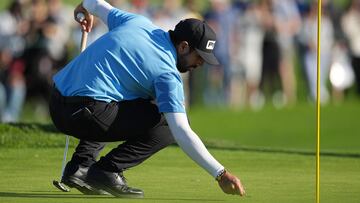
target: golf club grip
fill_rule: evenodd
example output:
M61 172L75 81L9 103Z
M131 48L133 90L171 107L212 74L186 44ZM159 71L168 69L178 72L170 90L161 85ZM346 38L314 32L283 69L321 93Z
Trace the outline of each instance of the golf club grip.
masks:
M85 50L87 42L88 32L87 32L83 30L82 33L81 39L80 52L83 52Z

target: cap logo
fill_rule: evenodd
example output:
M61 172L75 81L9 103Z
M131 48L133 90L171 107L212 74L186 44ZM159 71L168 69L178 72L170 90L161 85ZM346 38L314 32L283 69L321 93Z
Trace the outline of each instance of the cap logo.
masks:
M208 40L206 47L206 49L211 50L213 50L215 46L216 41L212 40Z

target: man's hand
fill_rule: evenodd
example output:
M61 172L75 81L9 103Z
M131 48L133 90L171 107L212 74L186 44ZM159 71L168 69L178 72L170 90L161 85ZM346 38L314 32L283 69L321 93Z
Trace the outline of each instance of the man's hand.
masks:
M81 26L83 31L90 32L93 26L94 17L82 6L82 3L81 3L75 8L74 13L74 18ZM83 13L85 18L86 19L78 19L78 17L77 17L79 13Z
M225 173L218 182L219 186L223 191L224 193L229 194L244 196L245 194L245 189L238 178L227 171Z

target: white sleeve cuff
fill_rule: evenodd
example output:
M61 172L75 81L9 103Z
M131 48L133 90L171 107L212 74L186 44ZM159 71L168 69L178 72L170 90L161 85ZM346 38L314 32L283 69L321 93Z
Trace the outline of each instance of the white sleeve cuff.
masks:
M215 178L224 168L209 152L198 136L194 133L190 127L185 113L165 113L165 116L171 131L176 141L180 147L186 154L211 175Z
M90 13L98 17L106 24L107 24L107 19L108 15L113 7L110 4L103 0L84 0L83 3L83 7Z

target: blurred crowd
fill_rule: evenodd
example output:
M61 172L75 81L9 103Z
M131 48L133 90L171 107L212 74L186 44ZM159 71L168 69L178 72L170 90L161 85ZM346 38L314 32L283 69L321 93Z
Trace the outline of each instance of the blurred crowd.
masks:
M183 18L198 18L206 20L216 32L218 38L215 53L222 65L214 67L206 66L202 69L183 76L189 105L194 103L195 97L200 97L205 105L227 106L238 108L248 107L255 110L261 109L267 101L279 108L295 105L299 98L298 84L304 81L307 92L305 100L315 101L317 80L317 0L210 0L202 4L197 0L163 0L155 5L149 0L109 0L108 2L121 9L147 16L156 24L165 30L172 29ZM52 85L52 75L60 69L79 52L81 32L79 27L73 19L73 6L66 5L60 0L12 0L6 9L0 12L0 122L18 122L25 101L34 98L43 103L47 102ZM349 0L344 7L334 5L333 1L322 0L321 65L320 96L322 104L343 101L350 89L355 89L356 94L360 97L360 0ZM94 30L89 34L88 45L108 30L101 22L95 22ZM195 87L202 81L200 90Z

